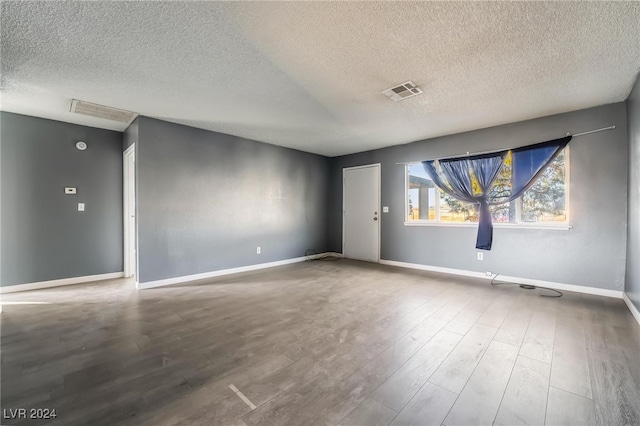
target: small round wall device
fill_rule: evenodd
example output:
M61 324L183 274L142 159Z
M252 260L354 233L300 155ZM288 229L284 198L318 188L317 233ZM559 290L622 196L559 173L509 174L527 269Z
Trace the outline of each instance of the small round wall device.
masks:
M77 149L82 151L86 150L87 146L87 144L86 143L82 141L78 141L75 146L76 146Z

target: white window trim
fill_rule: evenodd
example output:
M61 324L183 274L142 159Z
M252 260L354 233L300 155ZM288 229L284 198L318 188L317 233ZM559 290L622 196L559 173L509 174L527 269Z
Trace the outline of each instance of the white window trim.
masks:
M564 149L565 161L565 198L566 222L547 222L533 223L529 224L525 222L513 223L493 223L493 228L516 229L529 229L558 230L565 231L573 228L570 216L571 209L570 184L570 151L568 145ZM404 226L432 226L473 228L478 226L478 222L439 222L440 216L439 206L440 196L435 198L436 208L436 220L424 220L404 221ZM411 165L418 165L422 163L418 161L405 164L404 181L404 218L406 219L409 215L408 207L409 203L408 196L408 167ZM521 196L515 200L520 205L521 203ZM518 217L522 210L518 208ZM438 194L440 190L436 188Z
M518 229L532 229L555 230L569 230L574 227L570 224L562 223L562 225L551 224L547 225L537 223L529 225L525 224L509 223L493 223L493 228ZM439 222L431 221L418 220L414 221L404 222L404 226L424 226L447 227L478 228L478 222Z

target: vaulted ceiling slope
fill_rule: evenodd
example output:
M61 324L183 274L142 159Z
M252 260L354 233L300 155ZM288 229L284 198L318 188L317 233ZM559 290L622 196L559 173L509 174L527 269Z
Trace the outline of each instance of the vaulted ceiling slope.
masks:
M640 67L640 2L285 2L23 2L1 1L1 110L121 131L126 125L69 113L72 98L137 112L143 115L329 156L336 156L626 100ZM424 90L424 94L395 103L380 92L410 79Z

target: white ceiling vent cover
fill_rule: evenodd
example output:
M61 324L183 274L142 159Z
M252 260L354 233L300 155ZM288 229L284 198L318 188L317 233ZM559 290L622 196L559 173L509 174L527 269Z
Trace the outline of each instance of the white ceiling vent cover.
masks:
M129 123L138 116L136 113L87 102L75 99L73 99L71 105L70 113L71 112L104 119L114 121L125 123Z
M399 85L385 90L380 93L382 93L390 98L395 101L398 101L412 97L423 93L423 91L412 82L408 81Z

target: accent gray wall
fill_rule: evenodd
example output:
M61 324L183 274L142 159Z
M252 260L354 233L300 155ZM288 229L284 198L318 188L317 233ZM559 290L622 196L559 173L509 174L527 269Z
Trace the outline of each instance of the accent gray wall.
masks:
M136 165L138 181L138 240L139 282L146 282L304 256L306 250L326 251L327 225L327 197L329 170L329 160L324 157L236 137L139 116ZM256 254L256 246L262 247L262 254Z
M605 106L412 143L373 151L334 158L332 163L329 250L341 251L342 227L342 168L381 162L381 206L389 206L390 212L381 215L381 259L480 272L489 271L505 275L623 291L625 274L627 201L627 131L625 102ZM476 260L476 227L404 226L404 167L395 163L414 161L521 146L564 136L568 132L575 133L615 125L617 129L576 138L570 144L570 174L571 178L570 209L572 227L570 231L495 228L492 251L484 252L484 261Z
M83 276L120 272L123 266L122 169L122 133L4 112L0 112L1 160L1 195L2 199L1 230L2 238L1 285L5 286ZM86 151L76 150L75 143L80 140L84 141L89 145ZM64 195L64 187L77 187L77 195ZM77 202L86 203L86 212L77 212Z
M136 118L126 129L123 134L123 151L124 151L137 141L138 137L138 119Z
M628 199L627 256L626 270L625 291L636 308L640 311L640 78L639 76L627 101L628 138L629 144L629 166Z

